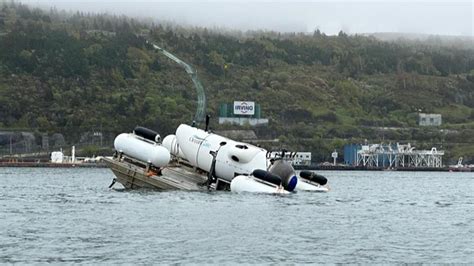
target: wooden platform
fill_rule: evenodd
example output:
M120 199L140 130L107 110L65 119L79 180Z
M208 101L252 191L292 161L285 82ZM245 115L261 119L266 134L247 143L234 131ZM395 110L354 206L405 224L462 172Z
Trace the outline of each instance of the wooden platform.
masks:
M161 190L173 190L175 189L193 191L205 190L208 188L203 185L207 180L207 176L203 174L199 174L191 168L183 165L171 165L161 169L161 171L155 171L149 170L122 157L123 158L102 158L102 160L115 174L117 182L121 183L126 188L132 189L135 188L149 188Z

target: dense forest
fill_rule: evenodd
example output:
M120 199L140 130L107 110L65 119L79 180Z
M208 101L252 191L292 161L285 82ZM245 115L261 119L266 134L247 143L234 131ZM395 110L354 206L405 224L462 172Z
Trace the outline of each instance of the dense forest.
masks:
M11 2L0 4L0 129L20 129L51 134L62 133L68 143L78 142L84 134L99 130L109 138L120 132L129 131L136 125L143 125L154 129L165 135L173 132L178 124L191 122L196 109L196 95L192 82L182 68L149 46L147 39L158 44L194 66L205 88L208 101L207 111L213 118L211 127L217 130L239 127L217 124L219 104L242 100L256 101L262 108L262 116L270 119L269 125L253 129L261 139L280 139L279 146L292 150L307 150L313 152L314 161L328 160L331 150L341 150L344 143L380 142L403 143L410 142L418 148L430 148L434 146L447 151L447 159L452 161L461 156L474 164L474 46L471 41L445 43L436 38L425 41L384 41L368 36L350 36L341 31L337 36L328 36L317 29L313 34L264 32L218 32L202 28L185 28L174 25L156 24L120 16L76 13L70 13L53 9L46 11ZM418 112L442 114L443 123L442 127L418 127L417 122Z

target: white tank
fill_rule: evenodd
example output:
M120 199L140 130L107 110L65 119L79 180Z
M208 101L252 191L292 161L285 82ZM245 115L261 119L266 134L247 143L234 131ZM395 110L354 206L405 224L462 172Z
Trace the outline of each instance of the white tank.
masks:
M217 177L225 179L229 181L238 175L244 175L252 173L256 169L267 169L266 150L249 144L238 142L232 140L197 128L182 124L177 128L176 135L176 139L180 149L185 158L194 166L198 167L203 170L209 171L212 163L212 157L209 152L219 150L216 161L215 173ZM222 147L220 143L226 143Z
M239 175L232 180L230 186L232 192L250 192L265 193L269 193L288 194L289 192L277 186L268 185L263 183L259 182L252 178L247 176Z
M128 156L153 165L157 167L161 167L165 166L169 163L170 159L170 152L164 147L159 144L149 142L139 139L132 134L122 133L115 138L114 142L114 146L116 151L121 152Z
M328 190L328 188L317 184L312 184L306 181L302 178L298 178L298 181L294 190L297 191L304 191L323 192L327 192Z
M175 135L172 134L165 137L162 142L163 147L164 147L173 155L180 158L186 159L184 156L184 155L179 146Z

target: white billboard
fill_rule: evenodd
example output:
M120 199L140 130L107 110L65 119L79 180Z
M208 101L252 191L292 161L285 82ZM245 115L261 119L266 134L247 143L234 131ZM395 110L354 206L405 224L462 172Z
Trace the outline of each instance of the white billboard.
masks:
M237 115L254 115L255 113L255 103L251 101L234 101L234 114Z

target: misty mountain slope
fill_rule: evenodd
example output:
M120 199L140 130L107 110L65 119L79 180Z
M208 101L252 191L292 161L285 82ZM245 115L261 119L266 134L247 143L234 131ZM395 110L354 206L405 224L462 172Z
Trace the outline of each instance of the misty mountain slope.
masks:
M256 129L261 138L281 138L283 145L293 149L306 149L314 152L317 159L327 158L329 151L348 142L358 142L367 139L374 141L416 141L421 147L441 143L447 146L457 147L466 143L473 147L474 114L474 49L462 47L448 47L380 41L372 37L348 36L342 32L337 36L327 36L317 31L314 35L266 33L238 36L231 33L219 33L201 29L191 29L145 24L129 18L104 15L69 14L53 10L47 12L20 5L3 3L0 9L0 127L5 128L29 128L42 132L62 132L68 141L76 141L82 132L100 128L111 136L130 129L139 124L159 130L163 135L173 132L178 124L191 121L195 111L196 94L190 79L182 68L147 45L145 39L151 40L195 66L206 90L208 113L216 118L220 103L230 103L236 100L253 100L262 106L262 115L271 119L269 127ZM444 128L463 131L447 135L436 129L421 129L416 126L418 111L439 113L443 115ZM406 128L383 133L377 127L389 127ZM214 118L212 128L227 128L217 125Z

